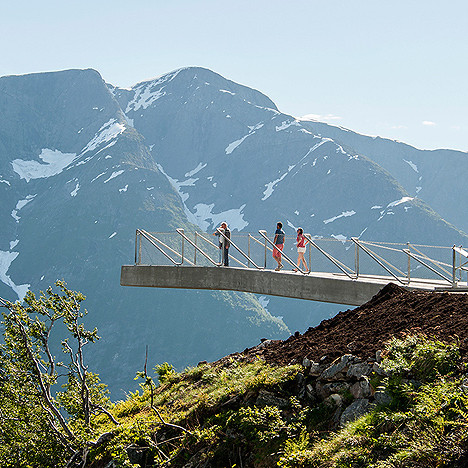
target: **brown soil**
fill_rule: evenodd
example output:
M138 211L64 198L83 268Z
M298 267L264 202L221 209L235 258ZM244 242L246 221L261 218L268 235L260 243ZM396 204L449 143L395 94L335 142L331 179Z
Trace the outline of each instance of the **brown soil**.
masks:
M390 283L367 303L355 309L341 312L331 319L322 321L317 327L310 328L303 334L297 332L285 341L277 340L269 342L263 346L247 349L242 353L237 354L237 358L250 360L260 356L269 363L283 365L291 363L301 363L304 357L316 362L322 358L328 362L344 354L351 354L364 358L374 357L377 350L383 349L386 342L392 337L412 333L421 333L448 342L459 341L460 350L465 359L468 357L468 294L459 293L411 292L397 285Z

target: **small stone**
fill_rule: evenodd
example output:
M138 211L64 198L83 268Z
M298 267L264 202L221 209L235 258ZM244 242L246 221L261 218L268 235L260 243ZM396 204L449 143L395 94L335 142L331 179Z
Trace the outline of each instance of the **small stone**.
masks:
M387 372L385 371L381 365L376 362L375 362L372 367L372 371L376 373L377 375L382 376L387 376Z
M381 357L382 352L381 350L377 350L376 352L376 356L375 358L377 363L380 364L382 360Z
M307 358L306 357L304 358L302 363L303 367L308 368L311 366L311 361Z
M311 362L311 364L309 370L309 375L317 377L318 376L325 370L325 365L320 365L319 363Z

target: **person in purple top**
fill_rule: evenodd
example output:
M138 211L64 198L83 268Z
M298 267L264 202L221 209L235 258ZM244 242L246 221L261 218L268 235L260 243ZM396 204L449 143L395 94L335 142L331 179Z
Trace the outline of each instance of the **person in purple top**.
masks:
M283 267L281 260L281 252L283 251L284 245L285 234L282 228L282 223L278 222L273 243L275 244L273 251L273 257L279 265L275 269L275 271L280 271Z

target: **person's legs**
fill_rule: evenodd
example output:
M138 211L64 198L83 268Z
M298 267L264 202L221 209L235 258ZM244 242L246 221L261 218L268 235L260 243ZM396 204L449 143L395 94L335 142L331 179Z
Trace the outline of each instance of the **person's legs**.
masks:
M229 248L225 248L223 249L224 251L224 266L229 266Z

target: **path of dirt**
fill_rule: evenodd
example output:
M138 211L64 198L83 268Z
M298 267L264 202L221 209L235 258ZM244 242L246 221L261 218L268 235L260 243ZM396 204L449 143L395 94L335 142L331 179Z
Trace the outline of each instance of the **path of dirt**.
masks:
M237 358L249 360L261 356L266 362L278 364L301 363L305 356L316 362L325 355L328 362L344 354L353 354L363 358L374 357L376 351L383 348L385 343L393 336L400 336L404 334L421 332L444 341L452 341L458 337L461 352L465 359L468 357L468 294L457 293L411 292L397 285L390 283L368 302L358 308L341 312L331 319L322 321L317 327L310 328L303 334L297 333L284 341L278 340L265 342L265 346L257 346L236 354Z

